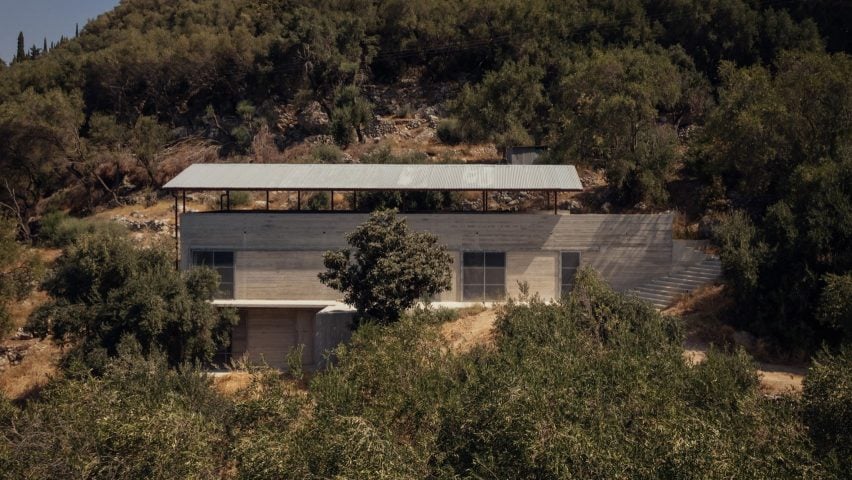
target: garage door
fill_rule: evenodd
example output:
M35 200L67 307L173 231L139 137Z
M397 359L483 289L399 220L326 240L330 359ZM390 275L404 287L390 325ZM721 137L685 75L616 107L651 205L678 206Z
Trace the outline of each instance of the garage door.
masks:
M270 366L282 369L286 367L286 358L289 352L300 344L304 346L302 360L303 366L310 368L313 356L314 318L317 310L293 309L251 309L244 312L243 317L245 324L245 341L243 345L234 344L234 355L237 359L242 356L251 363L260 364L264 362ZM240 347L244 348L243 352L238 351Z

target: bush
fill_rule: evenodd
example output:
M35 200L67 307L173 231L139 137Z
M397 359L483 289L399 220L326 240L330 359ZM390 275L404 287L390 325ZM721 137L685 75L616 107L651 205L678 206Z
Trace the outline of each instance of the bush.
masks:
M307 205L308 210L326 210L330 208L330 194L324 191L320 191L313 194L308 201L306 205Z
M852 471L852 347L846 345L836 355L823 350L816 356L805 380L802 398L804 417L815 445L817 453L838 477L842 477Z
M122 357L110 362L102 378L57 379L41 392L40 400L28 402L20 412L15 413L15 435L6 435L8 426L0 425L0 470L4 478L115 478L190 479L218 477L223 467L225 440L225 419L230 410L228 404L212 390L210 378L190 369L182 371L170 370L163 358L155 357L146 360L138 354L138 347L125 345Z
M451 286L450 266L452 259L446 249L433 234L410 232L404 219L398 219L394 210L384 210L372 214L367 221L360 225L346 237L351 249L326 252L324 256L325 271L318 275L322 283L343 293L345 302L356 307L361 320L370 320L381 323L395 322L402 313L421 298L429 298Z
M249 205L252 201L250 193L247 191L231 191L229 194L230 207L239 207Z
M104 357L117 355L119 341L127 335L140 344L145 354L163 350L171 365L210 360L218 348L228 344L231 326L238 320L231 309L218 309L209 302L217 288L218 276L211 268L198 268L185 272L176 271L170 248L164 245L142 249L125 237L115 237L103 234L82 235L56 262L56 267L44 284L44 288L51 296L51 300L37 308L28 318L27 329L42 338L52 334L54 341L61 344L74 343L84 362L91 360L91 368L99 368Z
M443 119L438 122L436 133L438 138L442 143L450 145L456 145L462 142L463 136L458 120L454 118L450 118L446 119Z
M100 233L105 235L122 236L128 232L124 226L114 222L89 219L81 219L73 217L62 211L56 211L44 215L41 220L38 235L39 243L44 246L58 248L67 247L84 234Z
M311 153L312 157L319 163L336 164L343 163L343 153L340 148L334 145L329 145L321 144L314 148Z

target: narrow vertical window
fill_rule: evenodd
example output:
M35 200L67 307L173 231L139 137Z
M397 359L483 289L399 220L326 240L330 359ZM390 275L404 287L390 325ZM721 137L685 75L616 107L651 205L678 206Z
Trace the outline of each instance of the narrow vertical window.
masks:
M214 297L218 299L230 299L234 298L234 252L230 251L192 251L192 262L193 266L206 266L215 269L220 276L219 288Z
M463 252L463 276L462 297L464 301L492 301L505 299L505 273L506 261L504 252Z
M560 277L561 291L561 295L565 295L570 292L573 288L575 277L580 264L580 252L561 252L561 273Z

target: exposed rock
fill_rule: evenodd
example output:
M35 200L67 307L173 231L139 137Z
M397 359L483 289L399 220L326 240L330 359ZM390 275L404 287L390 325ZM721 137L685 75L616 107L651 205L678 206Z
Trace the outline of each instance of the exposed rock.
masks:
M135 218L130 218L119 215L112 218L113 221L125 225L131 232L137 232L146 230L161 233L168 232L171 228L171 224L165 220L157 219L148 219L138 212L134 212L129 215Z
M329 117L323 110L318 101L312 101L301 110L298 115L298 124L306 131L313 134L320 134L326 132L329 124Z
M15 333L16 334L12 335L11 340L29 340L33 338L32 334L23 330L24 329L19 327Z
M27 352L29 346L25 345L16 347L0 346L0 370L3 370L8 367L20 364Z
M366 136L373 138L386 136L397 132L397 128L394 122L376 117L374 121L366 127L365 132Z
M308 145L330 145L334 143L332 136L328 135L314 135L307 137L303 140Z

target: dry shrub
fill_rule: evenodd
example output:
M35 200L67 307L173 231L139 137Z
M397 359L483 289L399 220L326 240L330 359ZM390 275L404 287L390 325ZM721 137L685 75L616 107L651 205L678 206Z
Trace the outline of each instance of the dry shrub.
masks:
M161 152L158 160L157 175L156 181L160 185L164 184L179 173L192 164L199 163L216 163L219 159L219 150L218 146L198 138L189 138L174 145L166 149Z

